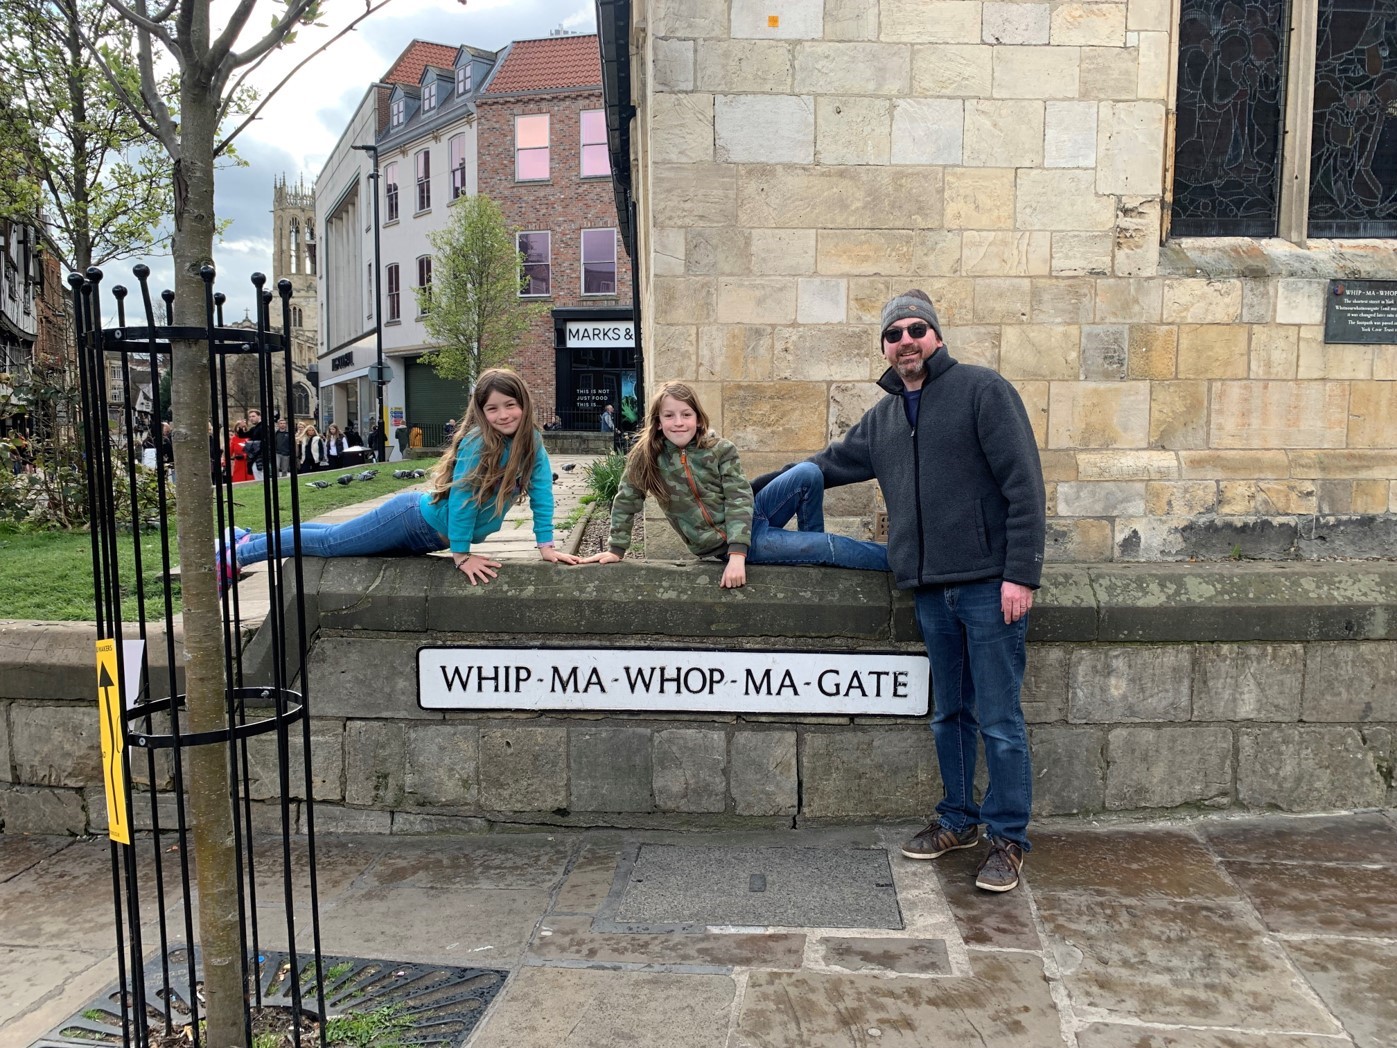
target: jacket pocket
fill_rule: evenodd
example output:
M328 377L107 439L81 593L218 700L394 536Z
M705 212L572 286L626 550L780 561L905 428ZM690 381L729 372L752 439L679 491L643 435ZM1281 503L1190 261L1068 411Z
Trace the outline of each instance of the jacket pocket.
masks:
M985 500L981 499L974 502L974 530L980 553L987 556L990 551L986 521Z

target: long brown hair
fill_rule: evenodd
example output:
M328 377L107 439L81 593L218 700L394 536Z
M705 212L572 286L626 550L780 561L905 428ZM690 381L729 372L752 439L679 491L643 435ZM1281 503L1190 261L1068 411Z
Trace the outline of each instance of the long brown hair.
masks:
M633 487L655 497L662 505L669 505L669 492L659 466L659 459L667 442L660 423L660 411L663 398L671 397L692 408L696 416L696 435L693 446L704 449L713 446L718 439L710 431L710 421L691 386L681 382L667 382L655 393L649 402L640 438L628 455L625 476L628 483Z
M460 483L472 490L477 505L483 507L493 499L495 512L503 514L533 471L539 440L535 427L531 394L522 377L510 369L496 368L481 372L467 408L463 422L457 427L447 448L429 474L429 492L434 503L446 498L452 487L459 445L469 434L478 433L482 444L480 461ZM519 426L511 439L508 461L504 462L507 441L484 418L484 404L496 391L517 401L523 412Z

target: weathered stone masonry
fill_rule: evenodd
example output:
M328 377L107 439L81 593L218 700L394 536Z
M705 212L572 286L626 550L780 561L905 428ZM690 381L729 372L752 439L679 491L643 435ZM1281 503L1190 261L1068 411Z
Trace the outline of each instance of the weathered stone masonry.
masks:
M308 613L319 629L310 660L316 823L321 829L389 832L482 829L495 822L570 825L765 825L925 815L940 792L936 762L924 718L489 712L440 714L416 707L415 651L424 644L518 644L523 637L558 645L919 649L909 600L876 575L809 568L756 568L748 589L720 592L715 567L651 564L571 570L517 563L488 588L468 589L436 559L307 561ZM1050 569L1033 622L1025 703L1035 760L1035 810L1040 816L1239 808L1308 811L1393 804L1397 696L1397 565L1233 565L1213 567L1116 565ZM90 626L6 624L0 628L0 812L5 832L92 832L103 826ZM258 740L253 797L276 797L275 767L265 740ZM254 666L266 656L255 639L247 653Z

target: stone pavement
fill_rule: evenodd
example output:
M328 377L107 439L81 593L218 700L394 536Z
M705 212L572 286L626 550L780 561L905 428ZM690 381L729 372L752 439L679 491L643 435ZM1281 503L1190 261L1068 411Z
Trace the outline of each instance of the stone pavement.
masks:
M1397 811L1308 817L1205 818L1185 822L1100 826L1065 820L1037 825L1023 887L1002 897L976 891L970 881L979 850L924 863L903 859L896 844L917 827L882 825L739 833L598 830L417 837L321 836L317 842L325 953L506 970L508 980L467 1043L473 1048L910 1048L914 1046L1004 1048L1392 1048L1397 1038ZM107 841L0 836L0 1045L23 1047L78 1010L115 977Z

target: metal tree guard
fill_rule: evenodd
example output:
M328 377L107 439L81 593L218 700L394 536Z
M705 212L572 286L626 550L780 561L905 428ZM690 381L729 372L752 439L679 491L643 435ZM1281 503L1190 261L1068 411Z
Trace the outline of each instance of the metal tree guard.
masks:
M103 328L102 272L95 268L68 277L73 293L84 428L86 478L92 504L91 544L98 640L98 683L118 954L118 986L109 1000L68 1025L54 1045L106 1043L141 1048L186 1026L193 1045L201 1044L200 974L193 914L186 765L193 747L223 746L229 767L247 1038L251 1041L253 1011L266 1005L289 1008L292 1041L324 1040L325 982L321 952L305 659L307 639L295 455L287 507L277 485L272 427L278 396L289 414L292 403L290 280L278 281L280 331L270 330L271 293L262 274L252 274L256 322L247 328L223 325L223 293L214 294L214 268L202 268L206 323L198 328L173 325L173 292L163 292L163 309L152 302L148 266L137 265L139 315L143 321L128 327L126 288L112 287L117 324ZM267 430L259 454L266 483L243 486L236 495L260 497L271 548L267 565L271 604L260 630L270 635L271 664L266 683L255 682L244 662L242 614L236 584L222 591L225 723L219 730L194 733L181 723L186 700L177 678L172 465L160 450L160 375L173 366L172 346L178 342L206 345L211 391L207 417L214 420L209 479L215 486L216 533L229 538L237 526L239 505L230 476L215 457L229 436L229 365L246 358L256 373L256 396ZM266 950L258 918L258 859L266 860L266 846L254 836L248 740L261 736L274 737L280 821L281 895L285 913L286 950ZM297 942L291 766L296 755L303 763L304 848L309 870L310 945ZM156 453L153 479L134 440L138 413L132 401L133 362L149 372ZM151 875L160 936L156 953L147 961L141 893L152 894ZM120 434L108 432L108 365L120 371ZM177 851L180 913L167 921L166 866ZM178 425L204 427L204 409L175 404ZM150 645L163 644L165 667L152 667ZM148 819L134 832L137 805L149 807ZM173 806L173 826L161 815L161 800ZM158 541L158 566L142 545ZM133 787L133 772L145 774L146 789ZM180 477L180 488L208 480ZM283 546L282 526L290 527L291 544Z

